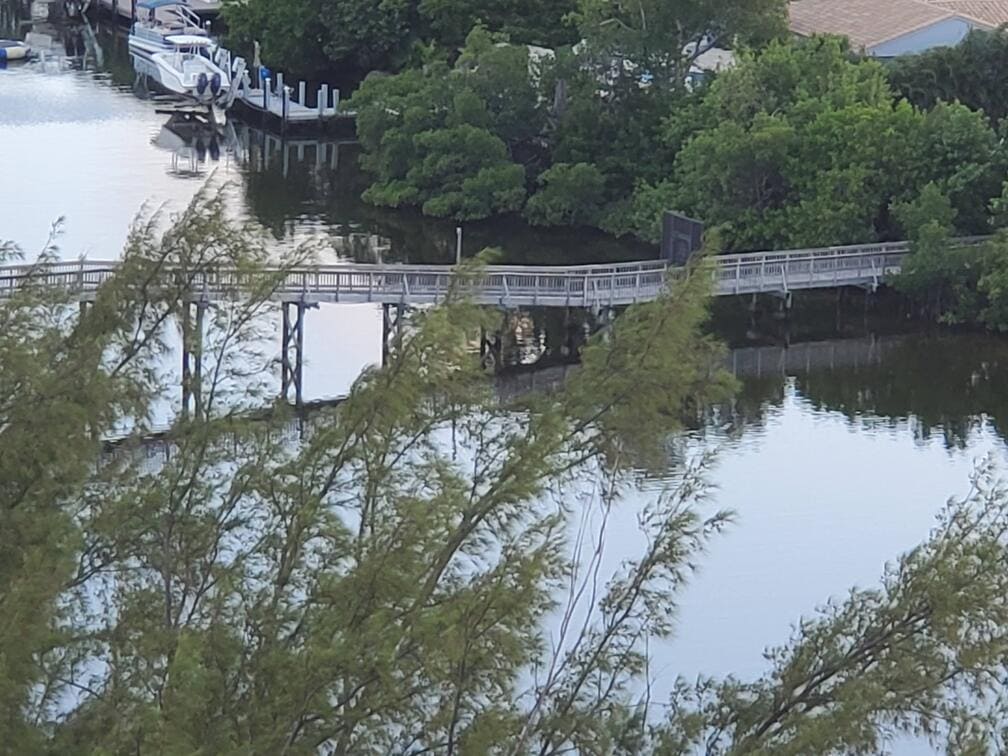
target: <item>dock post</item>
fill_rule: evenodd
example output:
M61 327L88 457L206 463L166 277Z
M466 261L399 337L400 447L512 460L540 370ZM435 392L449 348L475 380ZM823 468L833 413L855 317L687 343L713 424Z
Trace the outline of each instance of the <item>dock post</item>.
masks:
M328 104L329 94L329 89L328 84L323 83L320 87L318 101L318 114L320 119L325 117Z
M285 86L280 90L282 99L281 106L281 135L285 136L289 110L290 88ZM286 164L286 150L285 152L285 166ZM284 174L286 177L286 169Z
M275 79L275 92L280 95L284 89L284 76L282 72L277 72Z
M302 80L298 85L298 103L303 106L307 105L306 104L306 82Z
M340 89L338 88L333 89L332 104L333 116L338 112L340 100Z
M271 78L267 76L263 82L263 109L267 111L269 110L269 94L271 86Z
M382 303L383 320L382 351L382 366L387 365L394 348L397 352L402 347L403 327L405 316L405 304L401 302L396 304Z

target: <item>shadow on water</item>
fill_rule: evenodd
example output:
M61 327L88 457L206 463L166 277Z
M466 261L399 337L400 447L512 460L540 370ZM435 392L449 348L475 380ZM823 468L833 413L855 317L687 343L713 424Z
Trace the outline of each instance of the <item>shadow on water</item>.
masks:
M384 261L441 264L455 261L457 235L455 222L425 217L415 211L391 210L368 205L360 197L370 182L359 166L360 147L356 144L338 141L286 139L244 125L240 130L247 178L245 185L247 204L261 222L279 236L290 222L309 217L332 228L357 230L386 238L390 244ZM520 264L594 263L651 258L657 254L653 246L613 238L589 229L540 229L529 226L516 216L463 224L462 256L469 257L487 248L499 249L501 262Z
M903 301L891 292L882 291L875 300L865 303L863 294L851 295L838 307L835 293L798 296L792 318L781 322L766 314L750 316L747 303L735 298L715 303L714 332L730 346L726 365L740 380L740 390L730 407L721 408L719 417L739 432L765 421L768 409L782 404L792 389L815 410L840 413L854 426L907 426L920 443L939 437L948 448L966 448L971 435L985 423L1003 437L1008 430L1008 340L1000 336L932 328L901 318Z

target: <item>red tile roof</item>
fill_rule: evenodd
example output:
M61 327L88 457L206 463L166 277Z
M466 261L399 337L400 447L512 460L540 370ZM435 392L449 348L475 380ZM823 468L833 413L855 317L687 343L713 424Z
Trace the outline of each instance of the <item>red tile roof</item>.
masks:
M977 26L994 28L998 24L969 14L965 10L949 9L944 5L967 6L988 4L1008 7L1008 1L990 0L792 0L789 6L791 31L802 36L817 34L831 34L848 37L854 49L867 49L951 18L962 18Z

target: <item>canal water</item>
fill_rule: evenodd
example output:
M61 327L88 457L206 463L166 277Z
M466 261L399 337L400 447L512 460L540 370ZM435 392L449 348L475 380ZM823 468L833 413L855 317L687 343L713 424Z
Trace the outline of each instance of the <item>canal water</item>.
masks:
M676 638L662 653L652 676L665 681L676 675L732 674L743 679L764 672L763 648L786 641L798 617L854 586L875 586L886 562L925 539L945 499L966 493L970 471L986 454L1005 459L1004 433L1008 417L1008 342L993 337L900 331L891 312L874 322L860 300L839 306L821 301L796 314L791 332L769 317L753 327L737 303L718 305L717 327L734 349L728 356L743 388L720 420L682 439L689 451L716 450L714 507L735 510L738 522L715 541L683 600ZM131 79L122 30L95 27L70 29L8 18L14 32L49 33L55 44L46 61L0 69L0 238L16 241L29 257L45 244L52 223L63 218L59 247L64 257L114 258L140 205L180 209L208 179L229 184L234 213L260 223L279 245L319 237L330 241L341 259L446 262L454 257L455 231L451 225L368 208L358 200L363 187L352 145L310 142L285 144L241 122L215 132L182 128ZM341 395L364 366L380 360L380 315L372 306L329 307L308 314L306 397ZM640 257L642 249L589 234L533 231L516 222L465 228L466 255L488 245L499 246L510 261L597 260ZM610 537L611 554L628 555L636 540L632 527L619 526ZM646 484L652 490L675 478L672 470ZM900 753L928 752L903 743Z

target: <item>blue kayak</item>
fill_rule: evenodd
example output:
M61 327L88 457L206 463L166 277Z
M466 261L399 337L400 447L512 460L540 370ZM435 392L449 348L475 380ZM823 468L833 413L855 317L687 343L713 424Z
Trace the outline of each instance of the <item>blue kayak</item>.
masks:
M0 61L8 61L21 60L26 58L31 54L31 49L25 42L14 40L0 39Z

